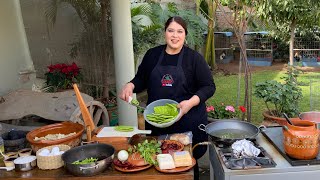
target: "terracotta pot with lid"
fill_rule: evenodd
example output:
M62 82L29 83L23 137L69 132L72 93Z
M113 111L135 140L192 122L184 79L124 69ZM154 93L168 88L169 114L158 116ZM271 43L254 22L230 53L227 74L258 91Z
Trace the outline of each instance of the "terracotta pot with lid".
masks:
M288 123L284 126L283 131L284 138L283 141L284 149L287 155L293 158L306 160L315 158L318 154L319 150L319 131L316 127L316 123L309 121L293 121L293 126Z

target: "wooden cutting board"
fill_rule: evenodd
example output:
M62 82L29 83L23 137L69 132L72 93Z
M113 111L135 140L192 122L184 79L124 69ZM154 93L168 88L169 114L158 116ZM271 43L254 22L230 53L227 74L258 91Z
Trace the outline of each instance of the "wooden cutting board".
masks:
M98 132L99 133L95 136L99 138L104 137L131 137L135 134L151 134L151 130L140 130L136 127L134 127L134 130L130 132L123 132L117 131L113 128L115 127L104 127Z

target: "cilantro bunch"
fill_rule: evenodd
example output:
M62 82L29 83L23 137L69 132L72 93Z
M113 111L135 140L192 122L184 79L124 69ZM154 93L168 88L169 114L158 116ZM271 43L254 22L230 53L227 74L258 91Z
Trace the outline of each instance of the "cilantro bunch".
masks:
M134 146L129 148L128 150L130 154L131 154L135 152L141 153L140 154L145 160L147 162L152 165L156 165L157 163L157 162L154 158L155 155L159 153L161 153L161 147L160 149L161 143L155 140L151 140L150 142L147 140L146 140L141 143L138 143L137 146L135 144Z

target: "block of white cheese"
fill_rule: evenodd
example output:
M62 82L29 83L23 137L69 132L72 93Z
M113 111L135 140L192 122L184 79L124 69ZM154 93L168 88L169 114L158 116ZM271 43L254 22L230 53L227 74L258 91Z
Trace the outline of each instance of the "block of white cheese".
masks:
M162 170L167 169L171 169L175 168L174 162L172 156L169 154L159 154L157 155L157 159L159 166L159 168Z
M192 159L190 154L189 151L181 151L179 152L174 152L173 156L173 160L174 160L175 167L190 166L192 165Z

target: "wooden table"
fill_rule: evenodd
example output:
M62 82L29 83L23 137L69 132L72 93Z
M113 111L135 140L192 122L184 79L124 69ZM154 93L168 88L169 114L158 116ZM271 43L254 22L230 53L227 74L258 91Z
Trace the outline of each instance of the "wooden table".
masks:
M37 168L29 171L23 172L16 172L15 170L9 171L4 170L0 170L0 179L11 180L16 180L23 177L23 180L54 180L58 179L69 180L76 180L80 179L91 180L102 180L100 179L107 180L168 180L166 179L175 180L194 180L194 172L193 168L187 171L178 173L162 173L156 170L153 166L148 169L142 171L130 173L125 173L115 170L112 166L102 173L95 176L89 177L80 177L74 176L65 169L63 167L55 170L41 170ZM0 166L4 167L4 164L0 158ZM185 149L190 151L190 146L186 146Z
M185 172L177 173L163 173L159 172L153 167L146 170L132 173L123 173L116 170L112 167L109 167L106 171L98 175L91 177L80 177L74 176L67 171L63 167L55 170L41 170L37 168L29 171L23 172L16 172L15 170L11 171L0 170L0 179L11 180L16 180L23 177L23 180L53 180L59 179L68 180L74 179L74 180L78 179L93 180L121 180L163 180L167 179L174 180L172 179L179 180L193 180L193 169Z
M63 167L55 170L41 170L37 168L29 171L23 172L17 172L14 170L10 171L0 170L0 179L11 180L16 180L23 177L23 180L57 180L55 179L72 180L84 179L87 180L102 180L100 179L107 180L168 180L166 179L175 180L194 180L194 172L193 168L187 171L178 173L162 173L156 170L153 166L148 169L142 171L130 173L125 173L115 170L112 165L104 172L95 176L89 177L80 177L74 176L66 170ZM191 145L189 145L184 147L184 150L191 152ZM122 141L115 139L119 142L111 145L120 145L124 148L124 144L121 144ZM4 166L4 164L0 158L0 166ZM129 142L126 138L124 142Z

